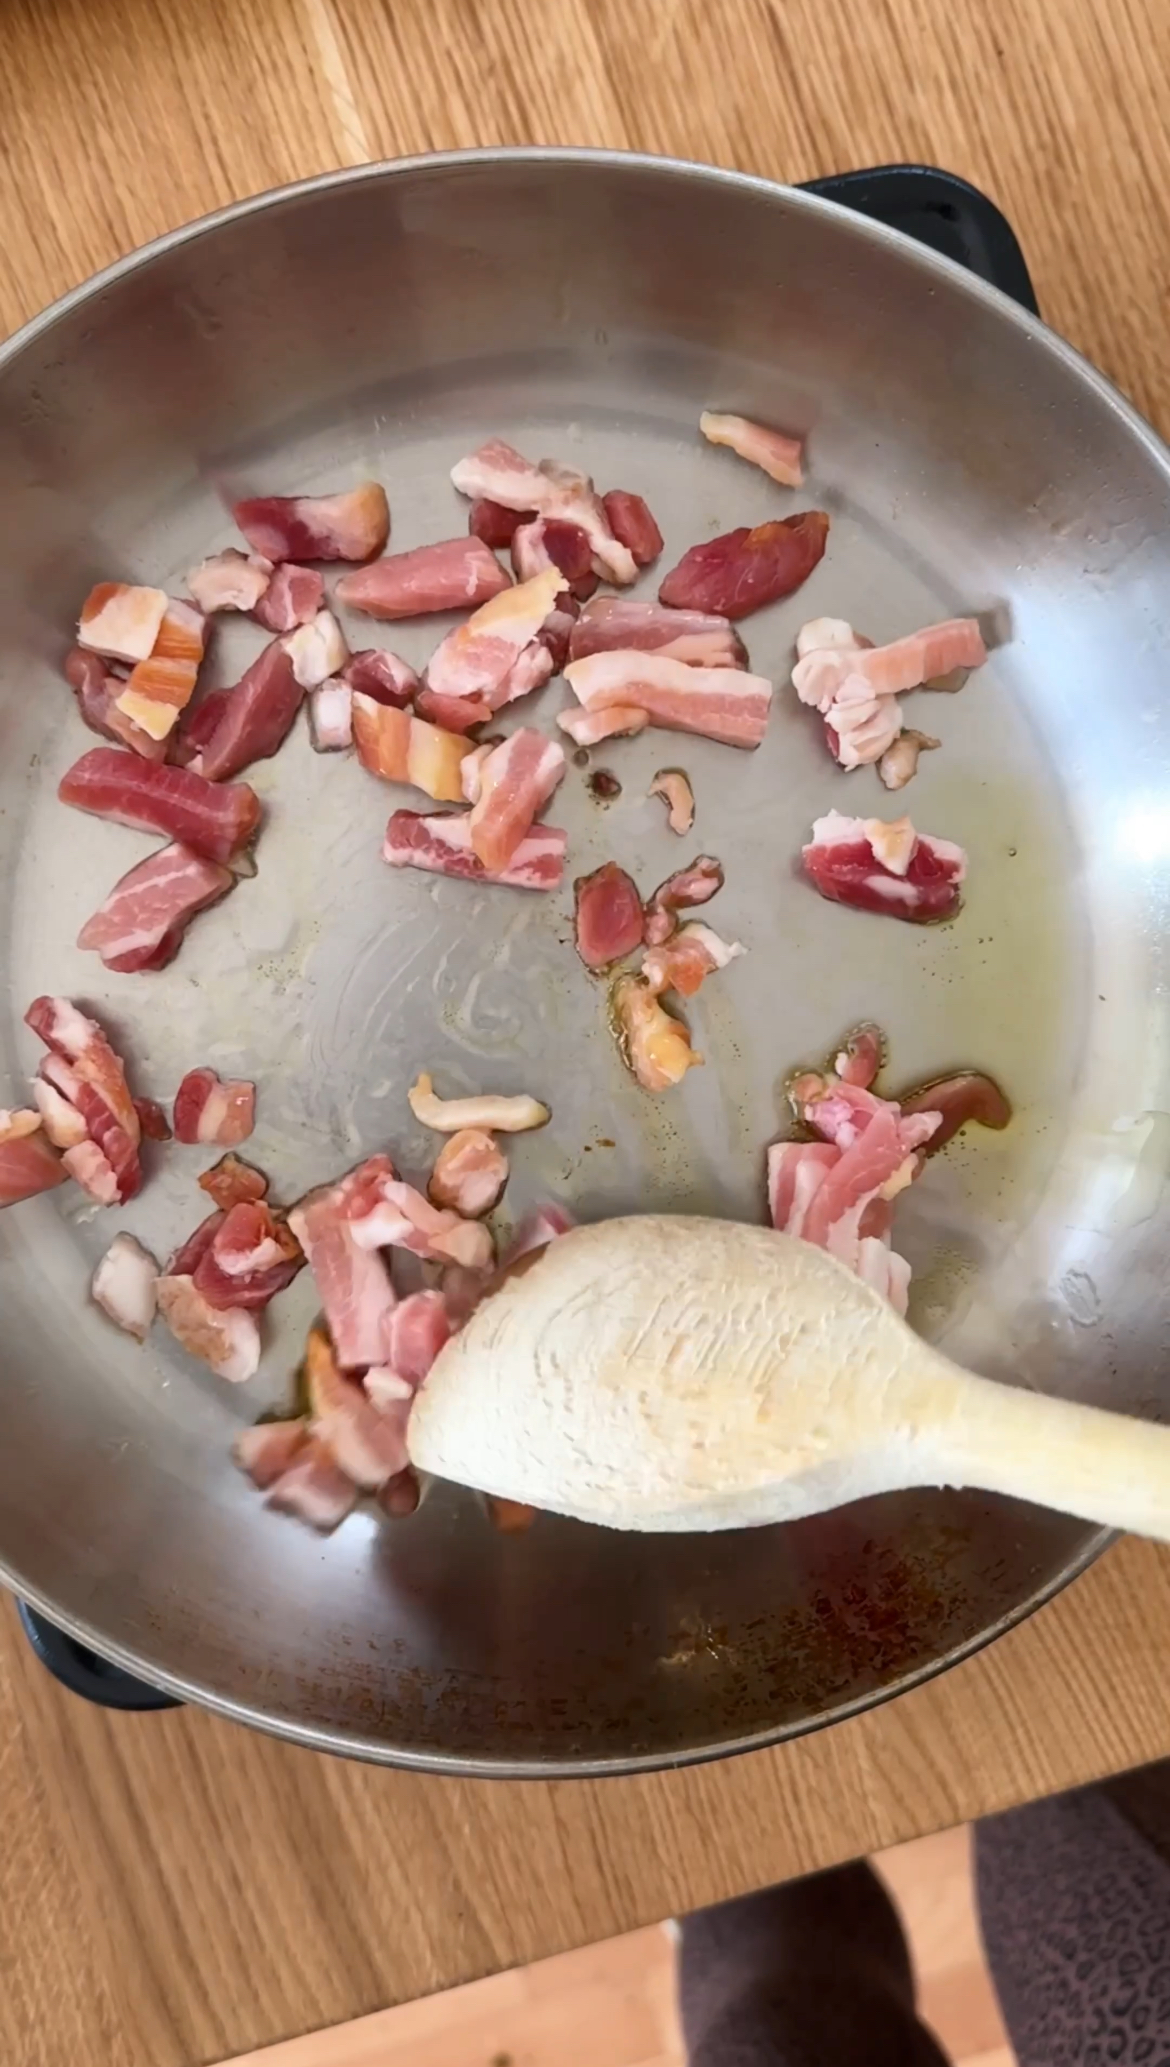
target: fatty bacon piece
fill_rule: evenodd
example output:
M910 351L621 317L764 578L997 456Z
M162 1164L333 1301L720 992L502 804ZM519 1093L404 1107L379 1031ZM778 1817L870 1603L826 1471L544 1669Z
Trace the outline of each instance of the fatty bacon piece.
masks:
M341 679L354 690L381 704L405 709L420 689L420 677L408 663L389 649L369 648L351 654L341 671Z
M869 1090L881 1069L884 1052L884 1034L876 1024L867 1022L860 1025L848 1036L834 1063L834 1072L838 1079L852 1087Z
M453 1211L436 1207L415 1188L391 1173L383 1175L350 1209L350 1234L360 1249L399 1247L435 1263L453 1263L475 1270L490 1269L495 1257L490 1232L476 1221L466 1220Z
M254 1375L259 1366L261 1347L258 1325L254 1314L241 1307L216 1308L197 1288L189 1275L170 1272L159 1277L156 1282L157 1309L178 1344L209 1367L216 1375L230 1383L243 1383Z
M479 1219L496 1205L506 1185L509 1173L507 1158L490 1131L479 1127L468 1127L450 1135L437 1156L427 1187L429 1197L435 1206L454 1212L465 1220Z
M269 1186L267 1176L230 1151L213 1166L199 1176L197 1182L221 1212L227 1213L236 1204L262 1201L267 1197Z
M303 1249L316 1283L339 1365L350 1370L385 1364L390 1352L392 1317L398 1302L387 1271L378 1251L361 1248L352 1236L352 1218L368 1210L384 1177L393 1180L393 1166L387 1157L375 1156L351 1171L337 1184L325 1186L307 1195L289 1214L289 1226Z
M90 1287L91 1299L119 1327L143 1343L153 1321L157 1305L156 1282L159 1274L156 1259L129 1234L124 1232L116 1236L95 1270Z
M805 582L823 557L831 521L825 512L813 510L782 520L771 520L753 528L744 527L692 547L659 586L658 599L662 605L717 613L735 621L770 603L794 593Z
M512 585L509 575L479 538L457 538L388 557L341 578L335 593L343 604L376 618L393 621L447 610L479 606Z
M551 1116L549 1107L529 1094L476 1094L463 1098L445 1099L436 1094L430 1074L422 1071L407 1093L412 1113L419 1123L435 1131L451 1134L470 1128L482 1128L495 1132L516 1133L529 1131L546 1125Z
M86 812L149 832L158 832L195 850L215 862L226 863L255 836L261 817L260 799L247 784L215 784L194 770L146 762L133 753L97 747L86 753L67 771L58 788L60 801Z
M176 842L143 861L119 880L97 913L88 920L77 937L78 948L98 952L106 968L123 973L161 970L176 957L188 926L195 915L230 892L237 880L230 870Z
M349 650L337 619L329 609L322 609L308 622L299 626L284 638L283 645L290 661L295 679L303 689L312 689L338 674L349 657Z
M551 566L531 579L494 596L445 637L426 667L426 687L442 697L480 697L495 708L510 698L503 693L510 677L527 648L531 646L567 584L559 568Z
M56 1150L43 1132L40 1114L27 1109L9 1110L0 1110L0 1208L22 1201L64 1183L69 1174Z
M667 941L677 925L677 913L683 909L693 909L706 903L722 889L725 879L721 862L715 857L700 854L693 863L673 874L655 889L645 906L645 940L650 947L657 947Z
M115 700L118 710L152 738L165 741L193 696L204 651L206 626L204 616L192 603L169 600L150 656L135 664Z
M523 839L504 868L497 872L487 870L472 847L468 812L456 812L427 815L399 810L389 820L383 845L383 858L391 867L408 867L480 882L538 891L558 889L562 879L567 835L563 830L545 825L535 826Z
M916 832L908 817L893 822L845 817L834 811L814 822L811 841L802 848L802 868L823 898L918 923L951 917L959 910L961 885L968 869L965 851L954 843Z
M772 695L771 681L734 668L702 668L656 653L611 650L569 663L564 675L581 705L590 712L614 706L646 710L652 725L700 734L726 744L752 750L764 737Z
M313 620L324 607L325 591L323 577L315 570L284 562L276 568L264 593L253 608L253 615L263 627L276 634L287 633Z
M235 1147L253 1132L255 1120L255 1084L246 1080L221 1080L211 1068L201 1067L188 1072L181 1081L174 1102L173 1122L175 1140L186 1145L205 1144Z
M679 1083L689 1068L701 1064L704 1058L691 1048L686 1027L664 1009L650 985L639 975L622 975L612 988L612 1007L620 1054L637 1081L648 1091L659 1092Z
M146 760L160 762L167 756L167 739L157 740L119 710L116 699L124 686L124 678L112 672L104 659L79 647L72 649L64 664L64 674L74 692L81 718L91 731L126 746Z
M311 744L317 752L344 751L353 745L353 692L347 682L339 679L326 681L309 692L309 717Z
M306 1261L303 1251L285 1220L277 1218L263 1201L240 1201L219 1217L211 1238L191 1275L196 1289L214 1307L260 1310L291 1283Z
M628 873L612 860L574 883L576 950L587 968L599 972L634 952L643 943L645 918L637 887Z
M1005 1129L1013 1117L1010 1102L992 1078L980 1072L962 1071L905 1094L898 1100L904 1116L928 1113L941 1115L941 1124L930 1140L926 1152L932 1155L947 1144L967 1123L974 1122L997 1131Z
M687 997L696 994L708 975L727 966L729 962L743 955L746 951L740 942L727 943L710 928L700 923L691 923L682 927L663 944L650 948L643 959L640 973L656 995L668 989Z
M492 705L481 698L441 696L424 686L418 692L414 704L416 715L449 731L466 736L491 719L494 713Z
M650 725L649 715L645 710L619 703L591 709L568 709L557 714L557 726L568 734L578 748L588 748L614 736L634 736Z
M141 1121L127 1084L124 1066L100 1026L66 998L43 996L36 999L25 1014L26 1022L52 1052L41 1067L41 1076L57 1097L45 1102L56 1115L53 1125L43 1112L51 1140L57 1123L71 1137L65 1148L65 1168L101 1204L125 1203L139 1191L143 1177L137 1149L141 1138ZM71 1108L76 1118L71 1120L65 1108ZM78 1139L78 1122L85 1132Z
M187 573L186 586L196 605L206 616L226 612L255 613L269 589L274 570L271 561L261 556L244 554L236 548L229 548L210 557Z
M664 541L658 525L644 498L633 492L613 489L602 496L602 504L614 535L630 552L640 569L652 563L661 553Z
M688 777L682 769L665 768L656 771L648 793L649 797L661 796L666 803L669 829L679 836L685 836L693 827L695 812L694 794Z
M81 647L109 659L132 665L150 658L170 601L164 590L146 586L108 582L96 585L87 597L79 618L78 641Z
M470 841L476 855L491 875L507 868L540 812L564 777L565 754L558 742L527 726L489 750L475 768L473 807L469 819Z
M941 744L939 739L912 728L903 728L898 737L880 756L878 762L879 778L888 790L896 791L906 786L917 771L918 762L922 752L938 748Z
M461 765L474 750L471 742L460 735L433 725L405 710L377 702L356 691L352 696L353 739L360 761L368 771L384 780L411 784L437 801L462 802Z
M486 498L481 498L472 502L468 517L468 531L493 550L508 550L517 528L535 519L536 511L520 511L507 508Z
M705 412L700 416L699 427L702 434L710 443L728 448L745 460L761 469L780 485L795 488L803 486L803 449L801 441L738 415Z
M651 600L603 596L586 603L569 636L569 657L576 662L595 653L614 650L651 652L694 666L716 668L745 668L746 648L727 617L695 610L673 609Z
M987 660L987 651L977 619L959 618L932 625L885 646L829 647L807 652L797 661L791 676L801 701L825 713L848 680L861 679L876 696L893 696L921 686L956 669L978 667Z
M390 514L386 495L379 483L368 481L350 490L321 496L247 498L233 505L232 518L254 552L272 562L312 560L358 562L367 561L384 549L390 530Z
M593 553L589 538L580 525L559 519L539 517L520 525L515 531L510 542L512 565L518 581L524 583L553 568L561 573L574 596L580 600L592 595L597 586L598 577L593 570Z
M305 1369L313 1432L345 1475L357 1488L374 1493L409 1465L404 1434L413 1390L404 1384L403 1394L385 1397L382 1404L376 1404L357 1379L346 1374L325 1331L315 1326L309 1333Z
M504 441L495 438L456 464L450 476L457 490L475 501L485 500L539 517L561 520L581 526L589 539L596 573L620 586L630 585L637 577L637 564L631 551L618 540L601 499L589 478L550 459L534 465Z

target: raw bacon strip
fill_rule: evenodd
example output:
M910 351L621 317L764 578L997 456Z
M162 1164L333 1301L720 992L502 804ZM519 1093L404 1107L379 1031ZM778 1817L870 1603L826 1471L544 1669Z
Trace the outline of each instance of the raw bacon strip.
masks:
M453 1332L451 1320L443 1295L433 1290L424 1290L412 1294L400 1302L391 1320L389 1367L399 1382L413 1391L425 1380L435 1359ZM368 1391L373 1373L367 1372L365 1381Z
M941 1124L930 1138L927 1153L932 1154L947 1144L963 1126L973 1121L996 1131L1006 1128L1012 1117L1012 1106L995 1081L983 1073L963 1071L906 1094L899 1101L902 1113L908 1117L926 1113L941 1115Z
M611 861L574 883L575 909L575 943L578 954L587 967L594 971L603 969L632 953L642 944L644 936L644 913L637 887L627 872Z
M102 1149L87 1136L81 1144L65 1151L61 1159L65 1169L99 1205L106 1206L122 1203L119 1175Z
M729 448L742 458L760 468L781 486L796 488L803 485L803 442L738 415L704 412L699 419L700 432L711 443Z
M590 539L596 572L620 585L627 585L635 580L638 568L631 552L616 537L602 503L588 477L548 459L534 466L504 441L495 438L452 468L451 480L458 491L476 500L484 499L537 516L562 519L579 525Z
M142 1342L149 1331L156 1312L156 1282L159 1273L156 1259L129 1234L124 1232L116 1236L95 1270L91 1283L91 1297L116 1325Z
M468 518L468 531L493 550L505 550L509 548L517 528L534 520L536 512L512 510L482 497L472 503Z
M951 917L959 908L961 884L966 875L967 857L958 845L910 830L912 840L907 854L901 846L893 858L901 864L896 870L880 859L874 847L874 830L882 821L847 818L834 811L813 823L812 839L802 850L802 866L817 890L827 899L917 922Z
M652 989L640 976L624 975L614 984L612 995L614 1017L620 1052L637 1081L648 1091L657 1092L678 1084L689 1068L702 1063L703 1057L691 1048L687 1030L683 1023L665 1011Z
M184 1144L212 1144L233 1148L250 1135L254 1129L255 1085L247 1080L220 1080L213 1070L204 1066L188 1072L181 1081L175 1098L173 1120L175 1139Z
M309 715L311 742L317 752L346 750L353 744L353 693L348 683L342 680L329 680L309 692Z
M646 501L638 494L622 490L611 490L602 497L603 508L612 530L619 543L629 549L639 569L649 565L661 554L664 541L660 530Z
M85 649L131 665L150 658L170 600L162 589L108 582L99 584L92 589L83 606L79 622L78 642Z
M692 547L662 582L657 596L663 605L713 612L737 620L766 605L794 593L807 579L824 555L830 520L824 511L807 511L787 519L770 521L751 529L744 527Z
M486 870L472 848L467 813L421 814L398 810L389 820L383 846L383 858L392 867L405 867L518 888L549 891L560 887L567 839L565 831L545 825L535 827L519 845L505 869L497 873Z
M64 674L74 692L83 721L95 733L123 744L148 761L163 761L167 752L167 741L155 739L119 709L116 700L124 685L122 678L111 672L100 657L76 646L64 662Z
M565 775L565 754L558 743L532 728L521 728L488 752L478 770L477 796L468 822L472 848L490 874L497 874L506 868L538 815Z
M91 1150L104 1161L118 1200L124 1203L138 1191L143 1180L137 1150L141 1135L140 1119L127 1084L124 1066L99 1025L64 997L43 996L36 999L25 1014L25 1021L53 1053L42 1067L46 1078L74 1105L85 1125L87 1140L68 1149L70 1171L105 1204L110 1184Z
M353 737L359 759L367 770L383 779L411 784L438 801L462 802L463 794L460 773L461 764L474 749L469 741L459 734L448 732L403 710L375 702L357 691L352 696Z
M227 687L207 691L182 714L177 732L166 744L169 748L169 757L177 766L189 767L195 763L214 736L220 721L230 704L234 691Z
M211 1243L226 1217L224 1211L216 1210L204 1219L185 1240L169 1261L165 1275L193 1277L200 1263L209 1250Z
M585 592L591 594L598 582L593 570L593 556L589 538L580 525L555 518L537 518L518 527L511 538L511 559L518 582L525 583L540 574L554 568L563 574L572 591L579 596L583 593L579 584L586 584Z
M727 617L695 610L677 610L649 600L602 596L585 605L570 636L569 653L574 661L605 650L648 651L695 666L743 668L748 658L742 641Z
M307 1419L300 1418L262 1423L241 1432L233 1442L232 1458L261 1491L270 1487L286 1472L296 1457L303 1453L309 1440Z
M461 1129L448 1138L436 1159L427 1188L430 1199L437 1206L454 1212L464 1219L475 1219L490 1211L497 1203L507 1182L509 1171L507 1159L491 1132L479 1127Z
M339 673L349 657L349 651L339 624L332 612L326 609L285 637L283 644L297 682L303 689L311 689Z
M305 1366L313 1429L346 1476L362 1490L375 1491L409 1464L404 1435L410 1399L379 1408L368 1398L360 1382L342 1373L326 1332L316 1327L309 1332Z
M556 606L549 614L541 628L539 636L550 656L553 673L562 671L568 657L572 631L580 612L580 606L570 591L563 591L557 600Z
M324 580L317 571L286 562L276 568L264 592L253 607L253 615L262 626L275 633L286 633L312 621L323 608L325 596Z
M692 829L695 812L694 794L685 772L679 769L665 768L656 772L648 792L648 797L661 796L666 803L669 829L682 837Z
M546 1124L551 1116L549 1107L528 1094L511 1095L481 1094L459 1099L443 1099L434 1093L432 1078L428 1073L421 1073L407 1094L412 1113L419 1123L439 1132L454 1134L469 1128L480 1128L509 1134L533 1130Z
M148 858L121 878L96 914L88 920L76 939L79 949L97 951L106 967L119 972L159 970L174 959L192 917L227 894L237 880L230 871L177 842Z
M390 621L482 604L512 585L510 577L479 538L457 538L392 556L343 577L337 585L336 598L343 604L377 618Z
M204 651L205 617L192 603L169 600L151 655L134 666L127 681L115 699L118 710L154 739L166 739L193 695Z
M59 1065L68 1086L79 1096L83 1094L80 1080L55 1056L42 1063L41 1071L33 1082L34 1100L47 1137L54 1147L63 1150L79 1147L89 1139L86 1123L66 1089L51 1081L45 1073L52 1065Z
M634 736L646 728L651 721L646 710L618 703L591 710L570 708L557 714L557 726L566 732L578 747L586 748L614 736Z
M323 1534L331 1533L351 1512L359 1497L358 1489L336 1461L325 1443L313 1437L300 1449L290 1465L271 1485L266 1503L269 1507L303 1521Z
M551 677L554 665L551 651L544 641L543 634L525 647L499 687L489 697L493 712L544 685Z
M236 1204L262 1201L267 1197L269 1186L266 1175L229 1151L210 1169L202 1173L197 1180L199 1185L211 1198L218 1209L226 1214Z
M348 491L313 497L255 497L236 502L231 515L253 551L274 562L307 560L361 562L384 550L390 531L390 515L386 494L379 484L369 480Z
M224 1216L193 1273L193 1285L213 1307L260 1310L291 1283L306 1261L302 1249L286 1223L275 1218L266 1203L241 1201L232 1206Z
M41 1115L22 1111L0 1113L0 1207L11 1205L55 1187L66 1181L68 1172L60 1157L41 1129Z
M860 677L849 678L831 703L825 717L825 735L829 751L845 770L887 760L894 749L903 729L903 716L895 697L875 695Z
M186 575L186 585L197 607L206 615L230 611L245 613L255 612L268 591L273 575L273 564L264 557L244 554L235 548L229 548L201 562Z
M468 1269L490 1269L495 1254L489 1231L476 1222L462 1219L458 1214L436 1207L412 1186L396 1178L384 1178L375 1197L350 1216L350 1234L360 1248L401 1247L432 1262L458 1264Z
M379 703L401 708L407 707L420 688L420 678L414 669L404 660L388 649L363 649L349 657L341 671L341 679L353 689Z
M655 889L645 906L645 940L650 947L659 946L669 938L675 927L679 910L701 906L714 897L724 884L723 866L715 857L701 855L689 866L673 874Z
M921 752L938 748L941 743L938 739L911 728L903 730L895 742L882 753L878 762L878 774L887 790L896 791L907 785L916 772Z
M65 774L57 791L61 801L95 815L176 840L217 862L226 863L254 836L260 823L261 807L255 792L246 784L215 784L194 770L147 763L131 753L97 747L84 754Z
M386 1362L390 1347L389 1323L398 1301L380 1255L360 1249L352 1237L349 1214L350 1205L365 1200L384 1175L393 1176L393 1167L387 1157L376 1157L359 1166L334 1186L328 1186L307 1195L289 1215L289 1224L305 1253L322 1302L338 1362L346 1369L361 1369Z
M442 641L425 670L428 689L442 696L483 698L492 701L524 652L536 638L567 582L555 565L522 584L495 595Z
M692 923L683 927L663 944L651 948L643 959L640 973L656 994L669 989L688 997L695 994L709 975L745 953L742 943L726 943L713 930L702 924Z
M954 669L979 667L987 660L987 650L976 618L959 618L932 625L885 646L820 649L807 653L793 668L792 679L801 701L826 713L848 680L861 679L875 696L891 696L920 687L932 678L945 675Z
M873 641L858 635L848 621L824 617L804 623L797 634L796 647L798 658L804 660L810 653L831 649L850 652L856 652L872 646Z
M417 714L445 730L466 735L493 716L493 705L482 698L439 695L424 686L415 697L415 709Z
M645 709L652 723L670 729L695 732L727 744L747 748L757 747L764 736L772 695L771 681L733 668L697 668L658 653L607 650L568 664L564 676L581 704L590 711L615 705Z
M783 1142L770 1145L767 1156L767 1170L770 1217L774 1228L795 1237L802 1236L808 1208L816 1191L840 1156L840 1150L828 1143Z
M156 1280L158 1311L181 1347L208 1365L216 1375L230 1383L243 1383L254 1375L259 1365L261 1347L258 1325L253 1314L241 1308L214 1308L200 1293L189 1276L167 1274Z

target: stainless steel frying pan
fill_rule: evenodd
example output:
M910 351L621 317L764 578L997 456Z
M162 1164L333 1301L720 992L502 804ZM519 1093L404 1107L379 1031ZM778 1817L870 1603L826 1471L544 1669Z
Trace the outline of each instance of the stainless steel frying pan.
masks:
M553 1104L552 1127L516 1148L509 1214L551 1192L591 1217L648 1207L762 1216L761 1148L782 1122L781 1081L865 1016L888 1028L895 1084L975 1063L1004 1082L1018 1115L1003 1137L972 1133L935 1162L899 1212L919 1329L979 1369L1155 1415L1170 1405L1166 1271L1170 1105L1165 945L1170 894L1170 465L1159 441L1093 369L1003 297L891 233L817 200L733 175L636 159L538 153L428 161L344 174L253 202L164 240L59 304L0 353L0 836L5 1002L0 1103L18 1102L35 1052L20 1015L44 989L87 999L120 1031L140 1088L164 1097L196 1062L256 1077L263 1117L252 1147L286 1199L387 1142L411 1171L429 1160L403 1092L421 1066L446 1089L534 1090ZM958 610L993 613L1004 644L959 697L923 699L910 719L943 736L905 798L919 824L971 850L970 895L956 925L919 931L825 905L794 877L793 859L814 814L885 805L872 772L835 772L810 717L782 687L766 744L754 755L651 735L594 756L620 775L622 798L601 808L575 769L556 804L580 872L615 854L649 887L685 855L643 792L656 765L684 761L700 802L695 845L722 856L729 880L712 918L750 951L698 999L692 1019L708 1065L668 1098L639 1095L604 1032L602 1000L571 952L568 895L542 900L386 871L377 849L395 794L299 737L252 776L270 808L256 878L197 926L165 975L112 977L71 945L83 919L150 842L57 806L58 775L88 743L58 670L81 595L110 574L167 582L230 535L221 491L387 481L399 549L464 528L448 467L492 430L648 496L667 532L667 561L700 536L800 505L696 434L707 404L809 430L812 502L832 511L830 551L803 593L746 625L753 666L783 682L802 619L841 613L878 639ZM304 1278L282 1303L260 1380L225 1388L157 1333L139 1353L86 1306L87 1276L119 1223L162 1253L197 1220L199 1152L171 1148L126 1214L98 1214L59 1193L0 1215L0 1569L12 1585L100 1651L174 1691L317 1746L469 1772L611 1771L757 1745L850 1712L955 1658L1044 1598L1100 1547L1080 1524L975 1497L907 1495L781 1530L690 1540L627 1539L543 1518L527 1538L495 1537L471 1496L439 1486L408 1525L355 1517L327 1542L269 1514L227 1460L234 1429L280 1398L315 1300ZM237 625L221 637L214 664L231 681L260 635ZM428 621L393 641L421 662L441 628Z

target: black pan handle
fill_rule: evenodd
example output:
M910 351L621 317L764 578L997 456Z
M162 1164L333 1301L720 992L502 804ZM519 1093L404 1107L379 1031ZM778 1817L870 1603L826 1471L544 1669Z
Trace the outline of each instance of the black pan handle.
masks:
M96 1704L120 1711L157 1711L182 1705L173 1697L138 1680L85 1647L28 1607L23 1601L17 1601L18 1614L35 1654L55 1678L69 1691Z
M891 226L970 270L1036 314L1039 306L1020 244L1005 216L985 194L962 178L937 168L908 164L853 171L806 183L806 190Z

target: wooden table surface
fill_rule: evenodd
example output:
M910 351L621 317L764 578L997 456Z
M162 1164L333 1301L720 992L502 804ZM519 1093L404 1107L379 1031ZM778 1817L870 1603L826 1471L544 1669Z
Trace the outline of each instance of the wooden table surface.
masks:
M325 1761L192 1712L137 1718L94 1712L54 1687L0 1611L0 2055L9 2067L190 2067L1170 1752L1170 1554L1128 1543L1026 1627L937 1684L815 1739L723 1766L624 1782L509 1786L439 1781ZM266 186L370 158L456 146L533 142L609 145L696 157L789 180L883 161L923 159L968 176L998 199L1019 230L1046 315L1170 431L1170 149L1160 97L1170 69L1170 9L1149 0L780 0L541 0L131 0L7 0L0 84L0 326L11 328L93 270L171 225Z

